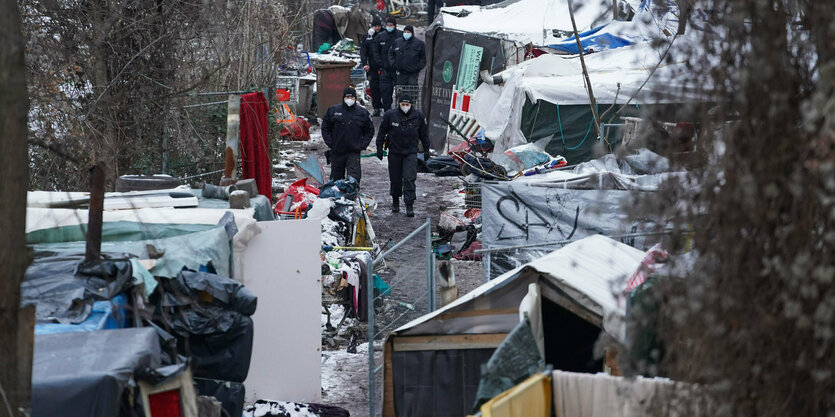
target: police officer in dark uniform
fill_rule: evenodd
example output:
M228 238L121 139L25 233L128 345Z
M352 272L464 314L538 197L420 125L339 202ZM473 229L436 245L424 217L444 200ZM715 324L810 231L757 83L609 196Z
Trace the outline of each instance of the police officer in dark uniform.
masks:
M414 37L414 27L410 25L405 27L402 33L402 37L396 40L389 52L389 62L397 74L396 85L418 85L418 75L426 64L426 55L424 42Z
M321 131L324 141L330 150L331 170L330 180L344 179L347 169L347 174L355 178L359 184L361 177L360 152L369 146L374 134L374 127L369 114L365 108L356 104L356 91L349 87L343 90L343 102L329 107L322 121Z
M384 111L391 109L393 97L394 87L396 80L396 73L389 60L389 51L396 40L402 38L402 32L396 28L396 19L387 16L386 20L385 31L381 31L374 39L372 46L373 57L376 63L381 68L380 77L380 92L382 100L382 107Z
M428 129L424 114L419 110L412 108L413 100L409 95L404 94L400 98L398 108L390 110L384 113L376 140L377 152L377 158L383 160L383 149L388 149L388 166L390 181L390 194L393 200L392 207L392 212L400 212L399 200L402 195L406 206L406 217L414 217L413 205L416 198L415 185L417 170L418 141L422 144L425 159L429 159L429 152Z
M373 57L372 47L374 42L374 38L382 31L382 24L379 17L374 16L372 22L372 27L363 39L361 43L361 63L368 76L371 92L373 109L374 109L373 116L379 116L383 113L382 99L380 89L380 69Z

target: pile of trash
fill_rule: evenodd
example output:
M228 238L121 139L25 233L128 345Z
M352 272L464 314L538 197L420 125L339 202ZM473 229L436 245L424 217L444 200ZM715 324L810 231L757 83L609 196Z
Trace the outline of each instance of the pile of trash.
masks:
M324 324L324 340L327 345L335 346L334 338L340 333L342 325L350 318L349 324L355 324L353 320L367 321L367 299L365 292L368 269L374 255L381 252L369 216L378 206L372 197L359 192L359 185L350 175L346 179L331 181L318 188L310 184L310 178L303 178L295 182L277 200L276 215L286 217L315 219L321 221L322 239L322 275L323 307L327 318ZM331 322L331 313L334 306L344 307L344 312L335 327ZM388 291L388 286L375 275L375 289L377 294Z

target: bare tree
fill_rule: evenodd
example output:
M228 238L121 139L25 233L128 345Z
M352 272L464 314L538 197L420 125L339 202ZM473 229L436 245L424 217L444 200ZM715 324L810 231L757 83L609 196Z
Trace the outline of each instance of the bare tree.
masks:
M765 0L689 1L692 13L704 17L699 42L686 49L691 68L686 76L706 89L700 92L710 99L697 118L702 165L690 171L697 188L672 183L658 196L635 208L642 213L660 213L685 230L675 239L674 249L683 250L683 242L691 242L698 257L685 279L671 279L657 286L657 332L664 348L659 368L638 369L651 374L660 372L676 379L699 383L707 394L709 407L694 408L689 415L740 416L832 416L835 409L835 374L830 360L835 354L835 168L835 61L834 2Z

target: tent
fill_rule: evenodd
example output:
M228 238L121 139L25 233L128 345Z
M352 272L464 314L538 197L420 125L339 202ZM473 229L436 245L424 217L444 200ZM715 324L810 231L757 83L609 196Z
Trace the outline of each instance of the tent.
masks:
M333 45L343 38L350 38L358 49L361 40L371 25L360 7L349 8L337 5L333 5L326 9L317 10L314 14L313 18L312 37L312 44L310 50L315 51L324 43L328 43Z
M496 142L495 152L500 153L512 147L548 137L554 137L546 150L551 154L565 156L570 165L592 159L592 147L598 141L580 62L577 56L544 55L522 63L499 74L504 81L503 85L482 84L475 92L471 108L480 125L485 128L485 136ZM597 104L598 114L605 115L602 122L614 124L623 123L621 117L638 116L649 110L675 121L683 119L685 104L702 100L696 88L678 80L677 74L686 73L686 62L682 60L660 65L652 76L650 82L646 82L663 53L646 42L626 47L590 54L585 59ZM630 106L623 106L631 98ZM607 114L611 106L616 108ZM614 117L621 108L625 109Z
M464 44L483 48L478 70L486 70L491 73L499 72L524 60L526 44L532 43L538 46L543 46L558 42L568 36L571 28L568 12L567 0L508 0L486 6L462 6L444 7L426 32L427 66L423 87L423 110L428 119L430 141L433 148L440 151L446 143L447 125L443 119L448 119L453 87L459 78L459 71L464 64L461 57ZM585 3L575 2L575 17L581 30L590 29L600 16L610 17L610 9L601 7L599 3L590 1Z
M687 120L688 104L707 100L701 92L711 87L690 83L688 64L693 62L692 49L700 37L700 29L689 30L685 35L674 35L678 25L674 12L654 10L642 3L632 21L615 21L580 34L581 46L586 54L584 58L597 106L596 110L604 124L622 125L624 117L634 117L651 114L669 121ZM496 142L496 154L511 147L549 137L554 138L546 150L551 154L565 156L570 165L592 159L592 149L598 138L579 56L546 54L509 68L494 77L502 80L501 85L482 83L474 94L471 110L479 124L485 128L485 136ZM571 37L547 45L564 53L577 54L576 38ZM618 132L604 129L603 137L615 147L619 139ZM666 40L669 46L660 48L653 44L655 40Z
M595 359L593 347L602 330L619 340L624 339L624 305L614 294L625 287L626 278L635 272L644 256L643 252L603 236L595 235L572 243L543 257L511 271L483 285L447 306L417 319L397 329L388 336L384 348L384 384L383 415L388 417L437 416L460 416L470 412L479 382L481 365L489 359L496 348L520 321L520 310L527 313L546 361L557 369L578 372L596 372L604 370L602 362ZM541 294L541 298L531 301L532 294Z

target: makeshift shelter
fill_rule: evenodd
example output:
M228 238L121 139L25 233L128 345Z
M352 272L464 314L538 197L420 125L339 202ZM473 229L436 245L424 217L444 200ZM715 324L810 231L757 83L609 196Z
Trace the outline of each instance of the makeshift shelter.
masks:
M423 91L423 109L428 118L430 139L433 148L440 149L446 144L447 126L443 119L448 119L453 87L460 84L462 68L468 68L463 44L481 48L477 71L486 70L493 74L525 60L525 45L545 46L559 42L569 37L572 32L567 0L509 0L487 6L459 6L442 8L441 12L426 33L427 65ZM579 31L591 29L598 22L607 22L611 20L611 9L602 7L598 2L588 2L581 4L575 3L575 18Z
M485 130L485 136L496 142L495 152L500 153L512 147L548 137L554 137L546 150L553 155L564 155L570 165L590 160L593 156L592 147L597 141L597 134L579 59L575 56L544 55L525 62L498 75L504 82L503 86L482 84L474 94L473 114ZM687 70L685 62L681 60L659 66L653 75L652 70L661 59L662 52L645 43L587 55L585 60L597 104L598 114L604 115L603 123L622 123L621 117L634 116L650 110L656 115L672 121L685 119L683 104L703 100L693 86L689 86L677 76ZM630 106L623 107L631 97Z
M314 14L312 32L312 44L310 50L315 51L324 43L335 44L340 40L344 38L350 38L358 48L362 38L370 27L370 23L361 8L357 7L351 8L337 5L333 5L326 9L317 10Z
M574 242L526 265L519 267L482 286L443 308L419 318L397 329L387 338L384 349L384 390L383 415L388 417L435 416L461 416L471 411L481 373L480 368L519 322L523 312L529 317L546 361L557 369L579 372L597 372L603 370L602 362L595 359L593 348L601 330L622 341L625 333L623 323L624 307L614 294L625 288L626 279L636 271L644 256L643 252L611 239L597 235Z

